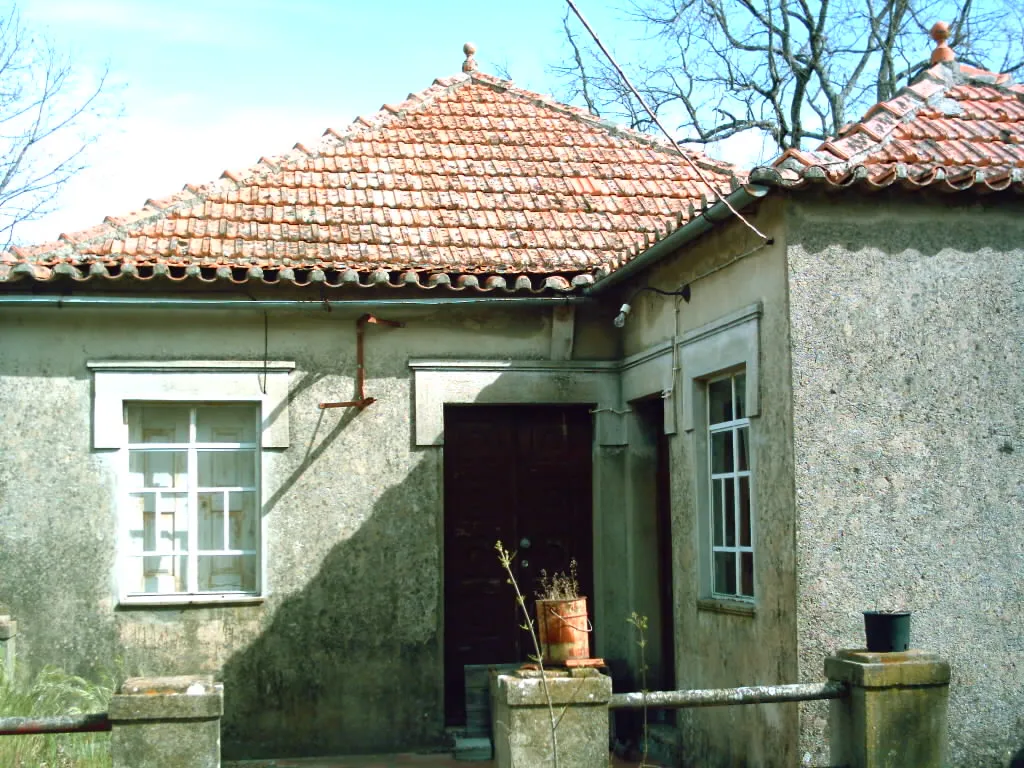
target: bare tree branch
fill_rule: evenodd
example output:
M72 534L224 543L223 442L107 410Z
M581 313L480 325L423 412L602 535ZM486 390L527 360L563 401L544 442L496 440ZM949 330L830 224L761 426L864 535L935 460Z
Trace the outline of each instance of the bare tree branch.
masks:
M96 116L105 83L105 73L84 90L80 86L71 63L44 40L33 37L22 25L17 8L12 8L0 21L0 243L5 249L14 241L17 225L47 213L66 182L85 167L85 150L97 137L89 122Z
M951 41L959 60L999 72L1024 71L1024 0L781 0L622 0L634 26L633 37L643 37L642 59L627 69L643 94L659 112L680 124L680 141L709 144L754 128L770 135L779 151L838 134L849 116L858 116L875 102L889 99L927 64L934 45L926 32L936 20L951 22ZM589 45L584 45L568 17L563 25L570 52L567 62L552 68L568 87L568 98L582 98L591 110L644 129L650 123L612 72ZM619 25L616 38L631 35Z

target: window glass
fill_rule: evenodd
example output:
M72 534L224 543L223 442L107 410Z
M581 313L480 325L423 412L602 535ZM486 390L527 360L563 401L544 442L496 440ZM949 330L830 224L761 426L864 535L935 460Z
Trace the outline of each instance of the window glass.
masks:
M736 553L729 551L715 553L715 591L722 594L736 594Z
M245 443L254 444L257 440L257 425L253 409L249 406L220 405L196 407L197 443Z
M712 462L712 474L719 474L733 472L733 431L727 430L725 431L712 433L711 438Z
M153 488L184 488L187 484L187 455L185 451L163 450L131 450L129 454L129 482L132 489Z
M211 451L199 450L198 455L198 485L203 488L224 487L252 487L255 483L255 464L256 452L251 450L227 451Z
M189 440L189 407L169 405L133 405L128 405L129 433L129 442L134 443L183 443Z
M727 378L711 382L708 386L709 418L709 424L716 424L733 420L732 411L732 384L731 379Z
M753 552L741 552L741 595L751 597L754 595L753 582Z
M176 594L196 592L257 592L259 580L259 503L257 483L257 405L226 405L130 404L127 409L129 439L125 512L125 550L121 568L127 594Z
M710 554L704 562L710 564L711 593L719 597L747 599L754 597L753 518L750 466L750 429L745 406L745 374L741 372L707 383L708 411L707 436L708 454L709 524Z

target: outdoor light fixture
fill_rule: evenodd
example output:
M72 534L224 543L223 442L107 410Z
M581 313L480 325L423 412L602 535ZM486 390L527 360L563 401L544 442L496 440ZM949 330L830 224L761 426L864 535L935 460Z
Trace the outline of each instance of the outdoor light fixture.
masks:
M613 321L616 328L622 328L625 324L627 316L631 310L630 304L626 303L621 306L620 311Z
M615 328L623 328L631 311L631 303L639 293L646 290L665 296L680 296L689 304L691 293L690 284L685 284L675 291L667 291L649 286L644 286L638 289L630 296L629 301L623 304L613 322Z

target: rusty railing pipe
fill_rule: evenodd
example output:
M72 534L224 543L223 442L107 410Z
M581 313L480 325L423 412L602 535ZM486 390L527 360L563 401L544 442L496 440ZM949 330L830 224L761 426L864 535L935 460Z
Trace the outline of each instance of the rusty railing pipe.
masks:
M847 687L842 683L831 681L822 683L809 683L757 686L745 686L736 688L638 692L613 694L609 703L609 709L674 708L681 708L821 700L842 698L847 695Z
M0 736L10 735L78 733L89 732L104 732L113 729L107 713L96 713L94 714L53 716L45 717L0 717Z

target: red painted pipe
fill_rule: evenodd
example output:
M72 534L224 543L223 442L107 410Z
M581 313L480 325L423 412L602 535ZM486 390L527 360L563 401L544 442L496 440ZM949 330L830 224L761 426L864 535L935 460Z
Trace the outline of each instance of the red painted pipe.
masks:
M106 713L43 717L36 718L24 717L0 717L0 736L9 735L48 734L98 732L110 731L112 727Z
M343 407L355 407L362 409L375 402L375 398L366 396L365 389L364 341L365 333L366 324L377 324L392 327L404 327L405 323L381 319L368 313L360 316L356 322L357 362L357 385L359 400L329 403L323 403L319 405L320 409Z

